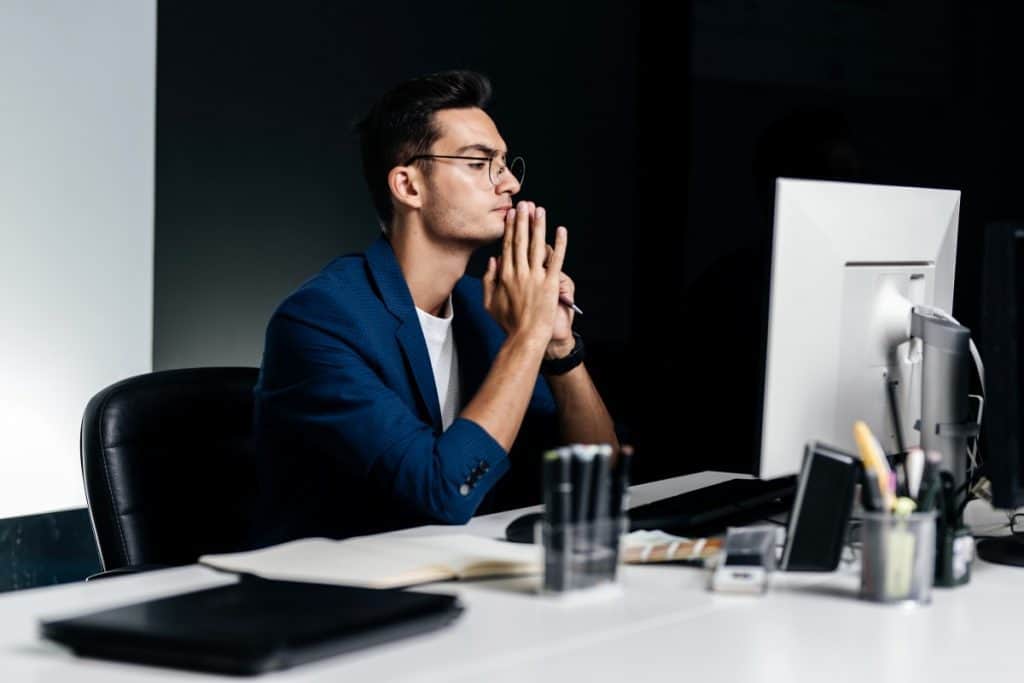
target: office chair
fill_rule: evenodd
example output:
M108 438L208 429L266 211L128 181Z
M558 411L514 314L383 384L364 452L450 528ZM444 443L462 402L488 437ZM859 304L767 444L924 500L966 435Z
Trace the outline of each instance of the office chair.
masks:
M251 524L260 495L260 469L252 438L253 387L258 377L258 368L229 367L185 369L150 373L117 382L94 395L85 409L81 432L82 471L91 520L104 575L192 563L202 554L247 549Z

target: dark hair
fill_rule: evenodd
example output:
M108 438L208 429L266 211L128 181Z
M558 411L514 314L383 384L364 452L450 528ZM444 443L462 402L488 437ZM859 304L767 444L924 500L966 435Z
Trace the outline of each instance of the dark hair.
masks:
M401 83L382 96L372 107L364 119L357 124L360 140L363 171L382 229L387 233L394 213L387 178L391 169L418 154L427 153L431 146L441 135L434 122L434 113L442 109L465 108L485 108L490 102L492 90L490 82L486 76L475 72L463 70L451 70L423 76Z

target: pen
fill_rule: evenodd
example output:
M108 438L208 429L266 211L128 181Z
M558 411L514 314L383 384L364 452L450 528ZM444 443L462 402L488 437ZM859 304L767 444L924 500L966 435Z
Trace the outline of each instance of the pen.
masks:
M562 304L567 306L571 308L577 315L581 316L583 315L583 311L564 295L560 295L559 300Z
M940 488L939 472L941 463L941 456L938 452L930 451L926 457L918 499L918 509L922 511L928 511L933 509L935 504L935 500Z

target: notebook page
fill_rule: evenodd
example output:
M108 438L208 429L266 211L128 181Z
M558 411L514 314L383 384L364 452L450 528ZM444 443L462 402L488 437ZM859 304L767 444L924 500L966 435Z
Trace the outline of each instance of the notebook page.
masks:
M423 537L408 537L402 540L424 550L424 556L432 556L435 551L458 577L486 576L492 574L520 574L539 573L542 569L543 556L540 546L509 542L465 534L454 534Z
M202 556L199 563L222 570L249 573L271 579L333 583L380 588L411 585L455 578L461 575L472 576L490 573L530 573L540 570L541 556L539 547L510 543L466 535L444 535L429 537L360 537L339 541L322 538L302 539L263 549L239 553Z

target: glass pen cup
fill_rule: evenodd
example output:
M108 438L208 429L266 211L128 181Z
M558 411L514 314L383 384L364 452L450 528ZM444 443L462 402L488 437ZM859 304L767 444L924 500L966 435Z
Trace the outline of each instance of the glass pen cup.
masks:
M936 542L936 511L930 511L902 515L865 511L862 516L861 537L862 551L860 598L870 601L884 603L930 604L934 574Z
M626 517L613 518L607 517L555 526L544 520L536 522L535 538L542 547L544 556L544 569L542 593L561 593L616 584L621 556L621 538L627 527L628 521Z

